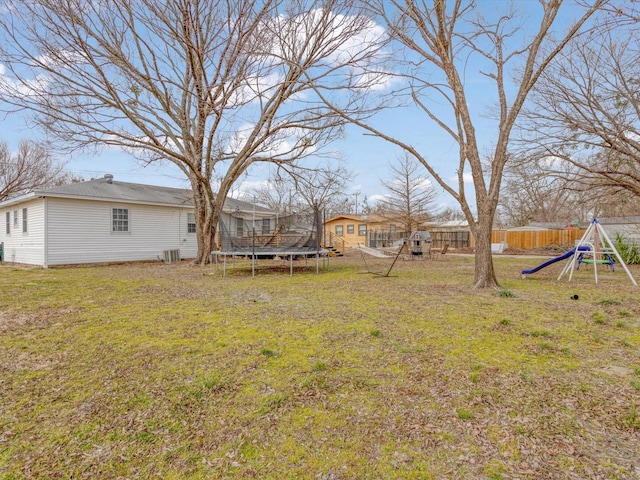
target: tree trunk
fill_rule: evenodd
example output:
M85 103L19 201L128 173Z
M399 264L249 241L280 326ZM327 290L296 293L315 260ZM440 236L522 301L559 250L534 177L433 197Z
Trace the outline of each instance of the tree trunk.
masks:
M218 218L218 211L214 207L212 193L209 186L200 182L196 179L191 179L194 204L194 213L196 222L197 252L194 262L201 265L206 265L209 261L210 252L216 249L215 237L217 228Z
M202 265L206 265L210 260L209 256L211 251L213 251L217 248L215 242L216 228L213 226L217 223L211 214L214 212L210 209L211 213L207 213L207 214L199 229L196 221L196 226L198 242L198 250L196 256L195 263Z
M500 287L495 274L491 248L491 239L493 219L493 215L484 214L487 218L482 218L479 216L477 224L472 229L475 241L475 264L474 283L473 288L478 289L489 288L496 289Z

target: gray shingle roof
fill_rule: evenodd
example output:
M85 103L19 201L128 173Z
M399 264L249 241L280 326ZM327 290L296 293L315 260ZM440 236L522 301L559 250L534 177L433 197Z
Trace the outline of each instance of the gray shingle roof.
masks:
M193 201L192 190L186 189L174 188L116 181L110 175L105 175L105 177L88 181L69 184L36 191L22 197L14 198L0 204L15 204L36 197L47 197L70 198L90 200L98 200L156 205L193 207ZM225 201L224 207L226 211L234 210L251 211L254 207L252 203L230 198ZM262 212L270 212L263 207L256 206L254 210Z
M91 199L163 205L182 206L193 206L192 190L130 183L115 181L103 178L88 181L69 184L33 192L37 196Z

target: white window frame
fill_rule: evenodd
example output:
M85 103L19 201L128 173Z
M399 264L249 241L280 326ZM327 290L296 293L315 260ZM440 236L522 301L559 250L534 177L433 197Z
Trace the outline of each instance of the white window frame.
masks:
M262 220L261 233L264 234L269 234L271 230L271 225L270 218L263 218Z
M14 228L16 231L19 227L19 214L17 209L16 208L13 212L13 218Z
M28 231L27 226L28 228L27 219L27 209L26 207L22 209L22 233L27 233Z
M239 237L243 237L244 233L244 219L241 217L236 217L236 236Z
M10 235L11 231L11 213L12 212L8 211L6 213L6 234L9 235Z
M187 214L187 233L191 234L195 234L196 232L196 228L195 213L189 212Z
M111 207L111 232L115 234L130 233L131 229L131 217L129 208L119 207ZM124 216L126 213L126 217Z

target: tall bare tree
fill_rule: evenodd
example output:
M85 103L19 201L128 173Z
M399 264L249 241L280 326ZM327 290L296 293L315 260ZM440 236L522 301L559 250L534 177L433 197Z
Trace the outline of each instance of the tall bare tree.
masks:
M491 252L491 232L500 193L500 188L513 128L531 90L550 63L565 47L568 41L583 30L590 18L606 4L608 0L581 1L573 3L574 8L569 15L563 15L565 4L562 0L540 0L536 5L531 2L493 4L489 10L484 3L465 0L437 0L416 2L412 0L373 0L366 3L384 23L389 33L402 47L401 57L407 66L401 75L405 81L387 102L396 107L402 98L408 98L424 115L426 128L435 125L458 146L457 158L450 160L458 174L453 186L447 178L449 169L439 169L428 157L428 152L416 146L417 139L407 138L369 122L353 120L371 134L399 146L420 161L434 180L459 203L475 238L476 250L474 288L498 288ZM494 115L491 135L477 130L487 113ZM473 182L472 200L468 198L465 188L465 174L470 171ZM478 95L472 98L471 90L480 78L483 82L482 98ZM489 149L490 162L484 164L485 149ZM532 18L523 18L524 8ZM557 26L561 17L563 32Z
M0 61L4 75L0 76L0 96L16 109L29 109L36 124L69 148L110 145L123 148L144 162L169 161L178 166L190 182L195 206L199 261L205 263L214 245L219 212L233 183L256 161L287 163L314 153L340 133L345 118L324 107L316 92L322 92L352 115L363 115L356 97L381 80L364 74L364 68L375 55L384 33L349 1L333 0L164 0L106 0L94 3L81 0L6 0L0 20ZM217 193L211 187L212 176L219 182Z
M602 201L601 195L619 195L624 198L624 192L640 198L640 48L639 31L637 24L629 28L612 29L604 27L593 31L587 36L575 38L569 46L543 74L534 90L532 106L527 111L521 122L524 133L523 148L529 155L546 156L555 160L556 165L569 165L578 169L575 180L584 187L593 190L593 208Z
M339 203L342 196L344 196L344 192L353 175L343 164L330 164L311 167L295 166L297 165L285 166L282 169L289 177L295 193L300 199L310 207L321 209L329 207L335 203Z
M575 219L588 221L591 209L587 201L588 193L582 186L575 182L575 169L565 164L555 165L549 157L536 158L526 157L511 159L505 168L502 192L499 204L501 222L508 226L520 226L525 225L532 221L553 223L568 222Z
M253 198L255 202L266 207L275 212L282 214L290 212L294 209L294 202L298 201L293 192L293 187L287 176L278 175L272 173L265 182L250 190L245 196L249 196Z
M54 160L43 144L26 140L22 140L19 145L17 152L11 152L6 142L0 142L0 201L46 187L64 184L72 180L72 176L64 172L64 163Z
M634 195L630 190L622 189L618 186L610 186L606 180L556 156L549 156L545 150L537 150L541 155L536 157L532 151L527 158L515 158L507 164L499 207L501 220L505 225L516 226L524 225L531 221L540 222L568 223L574 220L589 221L592 217L605 216L620 216L634 212L640 212L640 196Z
M383 199L377 201L378 212L401 220L403 225L408 233L416 229L419 225L433 217L437 213L433 211L436 193L426 176L424 169L416 159L405 151L395 162L389 165L391 173L390 180L380 181L388 192Z
M288 165L280 167L271 174L266 184L255 189L251 193L257 201L280 213L289 213L311 208L331 215L342 208L345 198L344 192L353 174L342 163L330 163L314 166Z

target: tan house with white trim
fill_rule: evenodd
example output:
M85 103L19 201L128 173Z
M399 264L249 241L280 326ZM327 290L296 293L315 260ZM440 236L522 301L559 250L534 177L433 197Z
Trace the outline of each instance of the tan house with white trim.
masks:
M324 246L333 247L342 252L349 248L353 248L359 245L376 248L391 246L394 241L405 237L404 226L400 220L376 214L358 216L346 214L336 216L324 222Z

